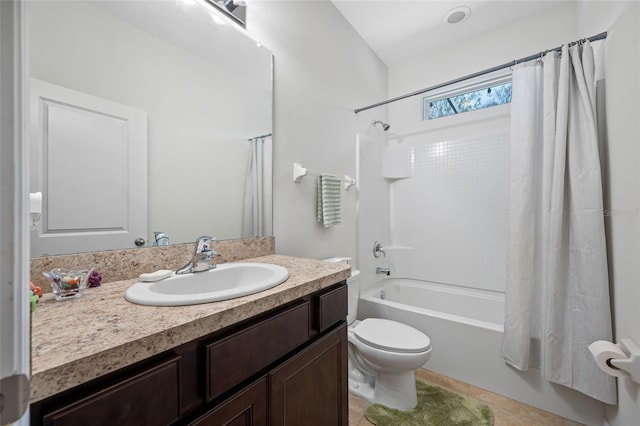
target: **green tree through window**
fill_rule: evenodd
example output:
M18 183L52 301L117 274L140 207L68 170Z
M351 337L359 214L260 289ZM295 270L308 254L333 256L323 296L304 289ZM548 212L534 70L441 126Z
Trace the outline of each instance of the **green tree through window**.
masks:
M512 94L512 82L507 82L488 87L458 94L452 96L436 98L437 99L425 97L423 100L424 106L424 113L423 120L429 120L475 110L482 109L494 106L510 103Z

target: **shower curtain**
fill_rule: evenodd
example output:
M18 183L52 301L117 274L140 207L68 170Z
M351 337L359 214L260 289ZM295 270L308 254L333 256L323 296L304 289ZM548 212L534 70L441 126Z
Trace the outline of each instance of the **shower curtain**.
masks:
M550 52L542 59L517 66L513 73L513 94L511 114L511 152L510 209L507 270L505 326L503 357L507 364L524 371L530 366L539 368L547 380L570 387L606 403L616 404L615 380L601 371L591 356L587 346L595 340L612 340L612 334L603 210L602 186L598 147L595 100L594 61L592 46L587 42L562 48L562 53Z
M272 140L271 136L249 139L250 149L245 187L245 192L243 214L242 236L246 238L272 235Z

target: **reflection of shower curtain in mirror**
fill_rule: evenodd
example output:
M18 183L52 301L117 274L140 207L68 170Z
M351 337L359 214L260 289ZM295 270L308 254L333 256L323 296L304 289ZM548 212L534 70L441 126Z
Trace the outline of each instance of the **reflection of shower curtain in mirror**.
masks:
M272 235L272 139L270 135L265 137L253 138L249 142L251 148L248 163L244 202L242 236L245 238Z

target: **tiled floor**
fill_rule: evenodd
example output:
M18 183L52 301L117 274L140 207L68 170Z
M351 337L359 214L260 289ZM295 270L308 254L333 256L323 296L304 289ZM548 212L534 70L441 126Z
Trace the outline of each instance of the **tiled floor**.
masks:
M416 378L426 382L438 385L479 400L491 407L494 413L495 421L495 426L580 426L580 424L505 397L488 391L424 369L418 369L416 373ZM349 426L372 426L363 415L369 403L362 399L349 394Z

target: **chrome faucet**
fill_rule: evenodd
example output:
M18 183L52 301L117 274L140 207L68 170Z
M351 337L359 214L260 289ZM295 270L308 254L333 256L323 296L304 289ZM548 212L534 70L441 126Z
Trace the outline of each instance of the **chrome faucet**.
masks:
M155 244L153 245L158 246L168 246L169 244L169 235L161 231L154 231Z
M208 236L201 236L196 241L196 248L195 253L191 261L181 268L176 270L176 274L184 274L196 272L201 272L216 268L216 265L212 263L215 258L218 255L216 251L211 250L211 243L216 239Z
M375 241L373 249L373 254L375 258L379 258L381 254L384 258L386 255L385 251L383 248L380 242L376 241Z
M389 276L391 273L391 269L388 267L376 267L376 274L381 274Z

